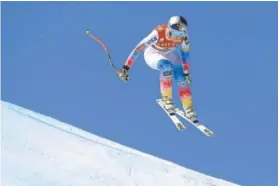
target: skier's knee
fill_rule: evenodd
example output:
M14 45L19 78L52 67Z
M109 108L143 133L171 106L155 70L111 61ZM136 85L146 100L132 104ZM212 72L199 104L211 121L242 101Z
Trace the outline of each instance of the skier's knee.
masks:
M178 81L177 84L179 88L188 88L188 85L186 81L185 80L183 81Z
M176 73L174 76L174 78L176 82L179 87L187 87L188 86L185 76L183 72L179 73Z
M182 74L178 74L180 75L177 75L174 77L177 84L182 86L185 85L186 85L186 80L184 75Z
M168 76L172 75L172 69L173 71L172 63L168 60L163 59L159 61L158 64L158 68L160 71L161 72L162 72L164 76Z
M181 65L174 65L174 78L177 84L182 86L182 85L186 84L186 80L184 74L183 69Z

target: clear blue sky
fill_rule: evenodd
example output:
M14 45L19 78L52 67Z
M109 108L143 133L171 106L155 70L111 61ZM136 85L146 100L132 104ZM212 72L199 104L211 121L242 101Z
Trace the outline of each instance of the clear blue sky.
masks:
M278 2L272 2L112 2L58 2L27 2L3 2L2 7L2 99L74 125L95 134L182 165L194 170L244 185L257 186L278 186L277 174L278 170L278 82ZM158 24L166 23L169 17L177 14L184 15L188 20L191 40L192 88L194 103L200 119L216 132L213 138L206 137L190 125L187 132L178 132L154 100L160 96L159 89L158 73L147 66L142 55L138 58L130 72L130 82L123 84L110 67L106 56L102 48L84 33L87 28L106 42L116 65L121 67L134 46Z

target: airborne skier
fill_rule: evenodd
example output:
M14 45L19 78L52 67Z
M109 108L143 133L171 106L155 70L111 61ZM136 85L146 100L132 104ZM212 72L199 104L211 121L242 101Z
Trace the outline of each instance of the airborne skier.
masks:
M179 96L185 112L185 116L193 122L197 122L197 116L192 103L192 94L189 87L191 80L189 70L189 54L190 42L187 30L188 25L186 19L181 16L173 16L169 19L168 24L164 24L156 26L149 35L139 42L129 55L119 74L120 79L125 82L130 78L128 73L131 67L140 53L144 52L144 58L148 66L153 69L160 71L160 89L163 100L165 104L165 109L171 113L175 112L175 107L172 98L172 76L178 85ZM181 55L180 55L176 49L180 49Z

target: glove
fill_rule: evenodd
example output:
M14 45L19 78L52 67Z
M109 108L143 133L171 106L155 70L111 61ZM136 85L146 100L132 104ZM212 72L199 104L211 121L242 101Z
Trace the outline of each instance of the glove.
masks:
M185 62L184 62L183 66L183 70L186 81L188 85L192 83L192 82L189 72L189 64Z
M185 79L188 85L190 85L192 82L191 78L189 73L184 73L185 77Z
M118 75L119 75L120 80L124 82L127 82L129 78L128 71L128 69L125 65L120 71Z

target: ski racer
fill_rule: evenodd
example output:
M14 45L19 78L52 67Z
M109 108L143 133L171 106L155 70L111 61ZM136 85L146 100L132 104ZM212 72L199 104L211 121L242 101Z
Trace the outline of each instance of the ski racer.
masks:
M165 108L168 112L173 113L175 112L175 107L172 98L172 77L176 81L178 88L179 96L185 112L185 116L193 122L198 122L196 113L193 107L192 100L192 94L189 86L191 82L191 79L189 71L189 56L190 42L187 30L187 20L181 16L173 16L169 18L168 24L164 24L156 26L149 35L142 39L132 51L128 57L119 74L120 79L125 82L129 79L129 71L134 62L139 55L144 51L144 58L148 66L151 68L159 71L160 87L162 98L165 104Z

